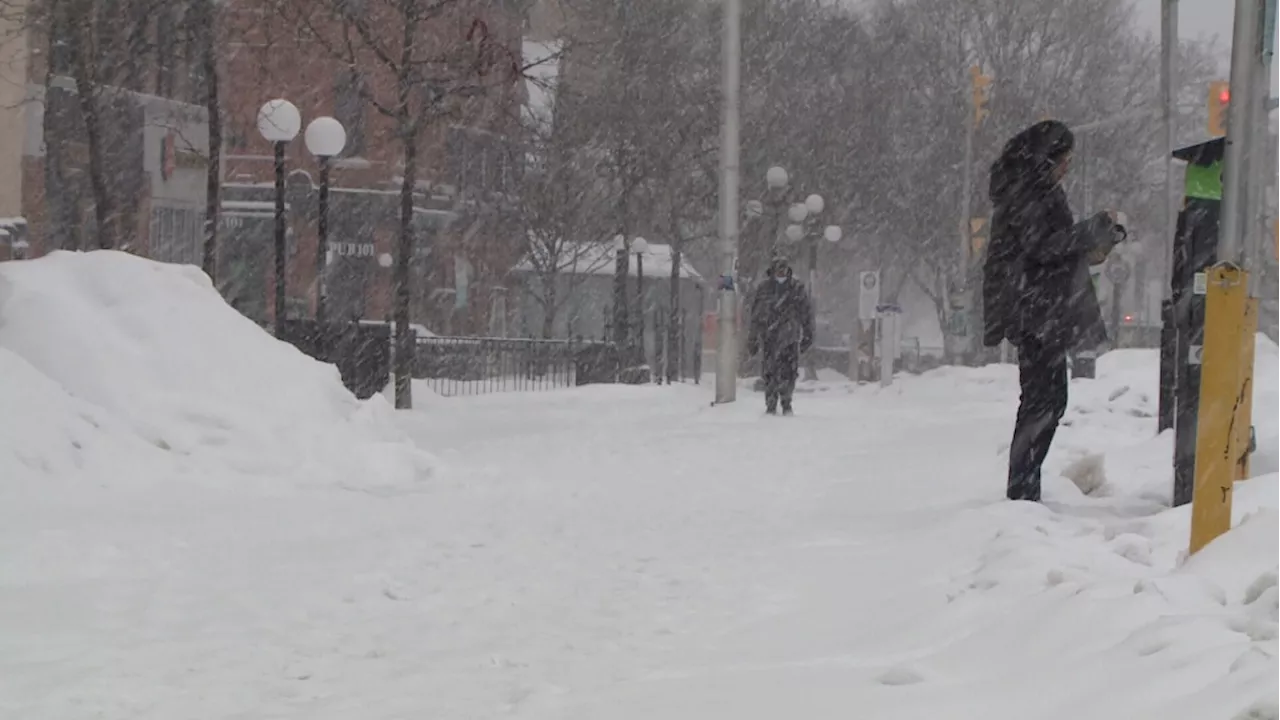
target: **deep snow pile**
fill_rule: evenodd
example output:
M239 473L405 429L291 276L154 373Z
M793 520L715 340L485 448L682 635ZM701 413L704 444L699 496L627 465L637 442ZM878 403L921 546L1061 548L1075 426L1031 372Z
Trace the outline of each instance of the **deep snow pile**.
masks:
M363 407L336 391L337 377L220 309L199 321L221 326L215 342L193 327L171 331L192 349L156 347L165 364L127 349L164 344L170 315L130 293L149 285L183 318L217 297L191 272L108 255L114 273L134 273L122 287L85 269L90 258L62 257L0 270L0 630L0 717L30 720L519 718L525 720L897 719L1002 720L1253 720L1277 717L1277 491L1274 471L1236 486L1235 530L1187 560L1188 508L1168 509L1168 438L1155 438L1155 352L1112 353L1100 359L1098 379L1072 381L1072 404L1048 463L1044 504L1004 502L1005 456L1018 393L1014 367L944 368L882 389L831 382L803 385L794 418L769 418L747 383L733 406L708 407L710 386L604 387L433 400L388 422L382 400ZM376 447L404 468L401 431L442 460L423 492L386 495L329 491L352 467L344 458ZM1275 455L1275 345L1259 343L1256 419L1260 426L1257 472ZM12 324L14 296L27 298L24 311L67 325L53 344L27 318ZM263 453L256 433L271 434L290 460ZM212 360L242 378L202 382ZM1090 465L1089 495L1063 476ZM225 444L207 443L210 415L220 418ZM112 358L93 358L94 342L117 348Z
M103 481L142 481L141 463L228 481L228 476L336 484L371 490L412 487L425 479L431 467L430 458L410 444L393 424L391 411L380 397L362 404L344 390L334 367L312 361L291 346L278 342L224 303L204 274L194 267L160 264L120 252L58 253L35 261L0 264L0 386L6 432L0 438L0 475L9 478L34 473L57 474L75 468Z

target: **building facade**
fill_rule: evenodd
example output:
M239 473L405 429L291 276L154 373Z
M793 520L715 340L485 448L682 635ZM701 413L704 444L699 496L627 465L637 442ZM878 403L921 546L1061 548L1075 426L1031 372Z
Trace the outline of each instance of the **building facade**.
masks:
M400 228L400 192L404 171L405 134L395 114L402 77L374 49L399 56L396 40L370 40L353 49L334 40L364 22L371 28L400 28L406 20L391 13L391 4L366 2L343 5L351 15L307 11L326 3L281 3L274 14L252 0L227 2L224 50L224 232L219 274L229 298L253 318L269 320L269 277L257 270L270 265L269 249L274 167L272 149L256 130L257 111L265 101L279 96L297 105L305 123L324 115L336 117L348 131L343 155L331 161L330 252L326 266L327 314L334 319L386 319L390 314L390 267ZM524 95L519 78L521 17L509 1L462 0L422 26L416 38L443 84L433 98L416 82L409 117L421 126L417 133L412 232L413 244L411 317L438 334L488 334L504 325L509 272L523 250L513 210L523 160L514 139ZM319 164L300 135L285 148L288 183L289 246L287 295L291 314L308 315L315 302ZM431 69L425 59L414 71L423 76Z
M191 101L203 92L202 80L185 60L187 1L156 3L149 0L104 0L103 21L85 29L67 8L61 13L35 0L29 3L9 2L0 18L0 202L0 214L25 230L8 233L8 242L0 242L0 258L36 256L59 249L86 249L99 246L95 207L101 202L123 248L165 260L189 260L188 235L199 235L198 222L190 226L191 208L202 207L207 138L203 107ZM90 65L81 64L76 50L89 35L95 50ZM102 182L92 182L90 153L97 150ZM90 88L84 101L76 87Z
M367 0L333 0L326 2L227 0L218 4L216 47L222 130L222 200L217 282L227 299L256 321L270 322L273 306L272 230L274 201L272 150L255 129L257 109L277 96L295 103L305 123L324 114L338 118L348 130L347 147L331 165L330 254L326 278L332 318L384 319L390 313L388 257L398 236L404 149L402 126L387 111L399 88L396 74L369 48L348 57L334 41L361 20L372 38L397 37L404 20L388 14L401 5ZM413 320L441 333L485 334L505 324L507 276L523 250L512 210L524 161L514 139L525 88L518 80L524 15L512 0L458 0L420 23L413 42L425 49L414 80L434 74L442 101L422 104L416 133L417 169L413 183ZM209 137L199 40L212 29L200 22L189 0L87 0L109 20L96 25L92 86L106 193L120 248L162 261L199 263L203 241ZM0 259L98 247L85 106L77 92L79 26L36 1L0 15L0 81ZM316 292L318 166L300 135L285 148L288 175L287 312L297 317L311 314Z

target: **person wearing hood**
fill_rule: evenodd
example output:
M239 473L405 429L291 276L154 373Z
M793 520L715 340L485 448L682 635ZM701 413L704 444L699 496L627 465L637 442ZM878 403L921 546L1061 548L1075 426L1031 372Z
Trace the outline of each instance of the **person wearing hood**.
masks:
M758 288L752 305L747 345L748 355L762 354L762 373L765 384L766 413L775 415L780 401L783 415L792 415L793 392L798 375L800 356L812 346L814 338L814 323L813 312L806 288L793 278L792 270L786 258L780 255L774 257L766 274L766 281Z
M989 192L993 210L989 250L983 270L984 345L995 348L1005 339L1018 349L1021 395L1009 456L1007 497L1012 500L1041 500L1041 468L1068 402L1068 355L1073 349L1096 347L1106 340L1106 328L1089 272L1089 265L1101 263L1125 235L1123 216L1108 210L1076 223L1061 183L1070 166L1074 140L1071 131L1062 122L1047 120L1034 125L1010 139L991 168Z

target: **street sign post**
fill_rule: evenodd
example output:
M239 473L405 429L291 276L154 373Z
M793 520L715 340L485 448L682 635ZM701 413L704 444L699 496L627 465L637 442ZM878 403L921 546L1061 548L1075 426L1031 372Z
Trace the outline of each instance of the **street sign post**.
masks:
M859 320L875 320L877 316L877 307L880 302L880 276L879 271L861 271L859 275L859 293L858 316Z

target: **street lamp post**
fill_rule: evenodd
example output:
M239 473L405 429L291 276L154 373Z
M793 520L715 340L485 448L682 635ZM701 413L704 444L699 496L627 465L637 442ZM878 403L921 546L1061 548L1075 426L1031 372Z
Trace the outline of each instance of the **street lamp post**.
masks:
M809 194L803 203L795 203L788 209L788 217L793 223L787 227L785 235L791 243L805 242L807 287L811 302L811 308L815 315L815 321L819 303L817 274L818 256L818 235L814 230L812 221L825 210L825 200L819 194ZM833 244L840 241L843 231L837 226L831 225L824 228L822 236ZM805 356L806 380L816 380L817 376L812 349Z
M318 239L316 257L316 295L315 318L322 330L326 319L326 308L327 292L325 279L328 248L328 205L331 159L341 153L346 143L345 129L339 121L331 117L319 117L308 124L304 136L305 143L309 151L318 158L320 181L318 207Z
M273 99L265 103L260 109L257 116L257 127L262 137L273 145L275 182L274 245L275 296L274 307L275 336L281 337L285 318L286 274L286 231L284 178L285 146L295 138L301 128L301 118L298 109L289 101L282 99Z
M645 364L644 337L644 290L643 281L644 277L643 262L644 256L648 250L648 242L642 237L636 237L630 245L635 254L637 263L636 284L636 301L635 352L638 366Z
M717 333L717 357L715 403L735 402L738 367L738 340L736 331L738 298L735 283L739 239L738 214L740 162L740 124L739 109L741 36L741 0L723 0L722 82L723 94L719 173L719 299Z
M769 207L771 224L767 226L768 237L765 249L765 266L769 261L769 257L774 251L780 230L781 220L781 208L785 201L785 192L789 184L790 178L788 172L780 166L771 166L766 173L767 198Z

